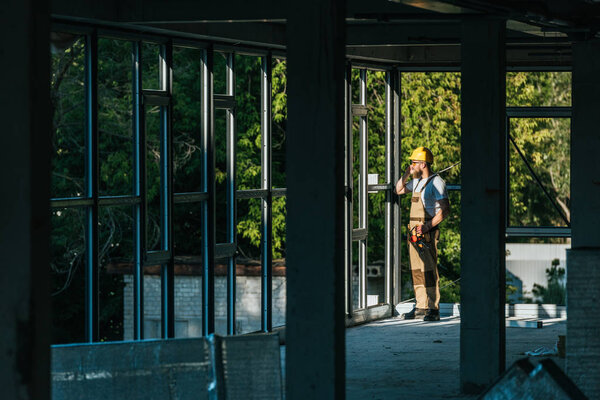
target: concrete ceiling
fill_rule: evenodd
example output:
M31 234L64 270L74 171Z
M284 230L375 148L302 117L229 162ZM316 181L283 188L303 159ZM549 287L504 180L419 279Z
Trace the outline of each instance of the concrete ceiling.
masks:
M381 62L417 65L460 65L461 21L467 18L480 18L485 15L507 19L507 62L514 65L570 65L570 45L573 40L594 36L600 23L600 3L592 0L533 0L525 2L518 0L368 0L346 0L347 54L357 59L370 59ZM74 3L68 0L53 0L52 13L56 21L110 24L155 30L155 33L174 32L200 40L212 40L217 38L231 46L259 46L284 51L286 43L286 17L298 6L277 0L249 2L245 0L225 0L205 3L192 0L146 0L142 2L135 0L83 0Z
M600 1L594 0L532 0L528 1L516 0L393 0L394 2L420 9L427 12L434 12L446 15L480 15L484 14L497 16L535 26L547 32L561 32L579 38L595 36L600 28Z

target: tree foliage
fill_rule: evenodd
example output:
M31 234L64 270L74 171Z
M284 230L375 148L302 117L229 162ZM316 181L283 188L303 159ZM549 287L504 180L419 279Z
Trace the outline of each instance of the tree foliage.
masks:
M132 64L133 42L100 38L98 44L98 150L99 196L131 196L134 192L134 140ZM53 198L86 196L86 164L85 42L82 38L65 36L68 46L53 51L51 91L53 108L51 194ZM55 308L69 312L53 313L55 331L54 342L73 342L83 340L85 256L86 248L86 209L65 209L52 211L52 271ZM202 191L201 104L201 50L175 47L173 53L173 79L172 116L173 150L172 154L173 188L176 193ZM100 269L101 337L107 341L122 338L123 279L121 275L108 272L109 265L131 264L133 257L133 211L131 206L100 207L98 232ZM236 125L236 184L238 189L261 189L261 58L236 55L235 119ZM161 227L160 216L162 179L159 168L163 160L160 132L162 107L146 105L143 110L146 136L146 151L147 249L161 249ZM285 62L275 58L273 65L273 139L273 160L272 175L274 186L285 187L285 126L287 118ZM173 205L173 235L175 257L200 256L201 232L201 208L199 202ZM237 201L237 241L241 256L256 258L260 257L261 224L261 199ZM221 243L228 240L224 235L227 222L225 202L227 173L226 113L220 110L215 113L215 138L217 198L217 231ZM160 89L159 71L160 51L158 44L142 43L142 80L144 89ZM275 197L273 201L273 257L285 257L285 197ZM215 53L215 93L224 93L226 86L226 56L221 53Z
M570 220L570 118L512 118L509 124L509 132L525 158L541 181L543 185L566 218ZM509 147L509 223L514 226L562 226L566 225L560 213L556 211L526 166L512 143ZM509 105L525 107L540 106L569 106L571 102L571 74L567 72L514 72L507 75L507 101Z
M132 42L101 38L98 47L99 194L103 196L133 195L134 191L134 147ZM73 36L70 44L52 53L51 97L53 110L51 193L53 198L86 196L85 79L84 39ZM401 112L401 171L406 168L410 152L417 146L428 146L435 155L434 170L440 170L460 161L460 73L402 73ZM77 341L83 339L84 270L86 211L82 208L52 210L52 272L55 309L62 311L54 314L55 342ZM173 54L173 98L172 112L174 192L181 193L202 191L201 102L201 50L175 47ZM511 119L510 133L558 206L569 217L569 119ZM123 278L107 270L110 264L130 264L133 259L133 211L131 206L102 206L99 215L101 335L106 341L122 337ZM236 54L235 116L236 184L238 189L261 189L261 58ZM562 220L536 184L513 147L509 147L510 222L514 225L562 225ZM570 105L570 73L518 73L507 75L507 104L521 106ZM161 148L160 141L161 107L145 106L144 113L147 142L147 180L149 249L160 247ZM385 72L369 70L366 75L368 118L368 172L378 174L381 182L385 176ZM285 169L287 106L286 61L274 59L272 69L272 176L273 187L286 188ZM460 276L460 192L450 192L452 214L443 224L439 250L439 262L442 279L442 301L458 301L459 285L451 283ZM199 202L174 205L174 256L200 256L201 210ZM251 258L260 257L262 201L258 200L237 200L237 245L242 255ZM227 163L226 111L216 111L215 118L217 205L217 228L219 237L225 242ZM384 260L385 195L369 194L369 262ZM273 258L285 257L286 197L274 197L273 202ZM142 70L145 89L158 89L159 46L145 42L142 49L143 59ZM227 60L223 54L215 53L215 93L225 93ZM353 120L354 180L358 185L358 120ZM442 175L448 184L461 184L461 167L457 166ZM407 242L402 240L402 282L409 282ZM355 69L352 76L353 102L358 103L358 73ZM409 212L409 199L405 195L401 201L403 221Z
M549 304L566 305L566 290L564 281L565 279L565 269L560 267L559 266L559 259L553 260L550 268L546 269L547 282L547 286L535 284L532 290L533 295L536 297L536 302L540 304Z
M444 169L460 161L460 73L402 73L401 112L402 118L401 171L405 170L412 150L420 146L428 147L434 154L433 171ZM438 263L440 275L444 278L440 281L442 301L455 302L458 293L459 285L451 283L460 277L460 194L456 192L449 192L451 213L443 223L440 230L440 241L438 247ZM461 169L459 164L442 175L447 184L460 184ZM408 250L406 241L402 240L403 255L402 259L403 281L408 281L409 277ZM410 212L410 196L404 196L401 200L401 211L405 221ZM403 235L407 234L407 228L403 226Z

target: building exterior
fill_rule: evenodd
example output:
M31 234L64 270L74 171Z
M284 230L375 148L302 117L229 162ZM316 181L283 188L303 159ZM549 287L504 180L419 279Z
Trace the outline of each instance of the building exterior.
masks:
M177 328L171 206L197 202L202 210L203 297L202 334L214 333L219 315L216 300L219 288L216 260L227 259L228 298L236 298L232 277L236 276L235 196L261 199L262 258L261 293L267 300L261 310L262 331L273 330L271 250L271 201L278 196L287 197L286 302L286 399L345 398L345 327L348 320L369 314L367 291L368 190L386 193L385 295L378 315L390 315L400 296L399 268L400 212L391 188L401 173L400 145L401 105L399 77L402 71L435 68L461 72L461 169L466 172L461 183L461 242L461 313L460 380L464 393L480 393L505 370L505 313L506 237L569 237L567 291L568 331L566 372L589 398L600 398L600 323L595 296L600 286L600 163L594 161L600 152L600 38L600 3L586 0L525 2L481 0L369 0L291 2L234 0L217 2L111 0L103 1L73 1L7 0L1 15L1 72L3 133L0 137L3 193L1 251L5 258L1 292L2 339L0 343L0 382L7 398L48 400L50 391L50 292L48 285L50 207L82 209L86 242L84 297L86 341L99 341L99 215L102 207L129 206L135 211L134 340L144 340L143 286L145 266L161 265L162 337L173 338ZM572 133L568 143L571 175L570 213L564 226L509 226L507 215L508 125L510 118L571 118ZM145 88L140 74L132 66L132 129L136 134L135 190L127 195L106 196L99 191L98 138L97 43L102 35L131 39L135 49L128 56L142 69L144 39L161 44L156 79L161 88ZM169 160L171 96L170 72L173 43L191 44L202 50L200 73L205 77L201 93L203 177L201 192L174 193L171 163L161 162L154 176L163 180L159 194L146 192L144 107L160 108L160 124L155 143L162 161ZM227 170L225 207L216 207L214 109L225 110L229 139L234 133L236 107L232 99L234 65L229 61L227 93L214 93L212 83L214 54L241 50L263 56L261 110L261 188L237 191L233 166ZM74 30L86 40L83 138L81 171L86 183L68 198L50 196L51 121L49 60L50 30ZM353 103L348 82L348 65L386 69L386 178L381 185L367 186L368 165L360 163L358 200L354 203L353 149L352 122L356 118L360 127L360 157L364 162L368 140L366 125L368 110L363 94ZM572 106L506 106L506 71L512 69L573 71ZM271 147L269 60L275 53L286 57L288 64L288 117L286 133L286 188L273 189L268 151ZM146 213L159 213L160 244L149 249ZM357 310L352 305L352 247L358 242L359 277ZM216 213L228 214L225 241L217 239ZM235 332L235 301L230 302L227 313L231 333ZM228 146L229 162L235 154L234 146ZM358 92L366 87L366 70Z
M517 288L517 292L511 295L510 300L514 303L522 303L525 297L535 302L537 300L532 292L535 284L543 286L547 286L548 282L548 277L546 271L552 267L554 259L558 261L557 267L567 270L567 250L571 248L569 244L530 244L508 243L506 247L507 254L506 259L507 283ZM564 287L567 281L563 279L561 283Z

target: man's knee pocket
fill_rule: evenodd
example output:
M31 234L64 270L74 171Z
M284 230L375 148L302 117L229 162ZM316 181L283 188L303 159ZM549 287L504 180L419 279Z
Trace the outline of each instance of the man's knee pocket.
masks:
M425 287L435 287L437 283L437 277L435 273L435 271L425 271L424 274L424 283Z

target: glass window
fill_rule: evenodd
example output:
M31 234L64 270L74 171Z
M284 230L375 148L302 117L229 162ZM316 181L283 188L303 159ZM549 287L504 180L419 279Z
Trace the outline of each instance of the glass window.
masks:
M165 230L172 224L175 282L175 337L200 337L202 332L202 208L204 200L171 204L172 220L166 221L167 202L171 197L167 190L165 156L172 153L173 192L180 193L201 191L203 149L201 140L202 94L201 77L203 49L173 46L173 90L170 108L145 99L141 119L136 119L133 59L136 42L113 38L98 37L98 83L86 82L85 42L96 38L54 33L52 56L53 145L52 154L52 198L85 196L87 159L86 122L98 112L98 164L91 167L99 171L98 192L91 195L101 197L97 225L90 226L87 207L53 208L52 212L51 263L54 308L53 319L53 344L86 341L86 238L91 234L98 239L98 275L93 277L98 287L99 341L134 340L134 273L137 226L145 227L146 236L142 240L147 254L142 254L143 270L143 320L144 338L160 338L164 329L162 318L161 273L165 267L162 260L143 261L167 249ZM235 204L228 204L227 193L232 177L228 171L228 154L236 147L237 190L261 188L261 95L262 58L215 51L214 68L214 93L226 95L232 56L238 69L235 88L237 141L228 140L228 126L233 120L233 110L215 109L214 131L215 139L216 221L217 243L237 242L239 251L237 271L236 334L257 331L261 328L261 271L262 199L241 199ZM273 187L285 187L285 127L287 115L285 60L273 59ZM273 321L275 326L285 324L285 198L275 197L273 201ZM169 44L141 42L141 69L143 90L164 90L165 60ZM215 325L217 333L227 333L227 272L229 259L215 261ZM138 172L145 178L139 205L134 198L136 164L135 134L141 127L146 136L141 156L146 168ZM97 83L99 104L96 110L86 108L86 86ZM229 237L228 209L233 206L237 212L237 238ZM173 149L167 149L168 113L170 109ZM138 221L141 204L146 204L146 220ZM108 197L131 197L117 200L121 205L110 203ZM144 127L134 126L142 120Z
M548 238L510 238L506 244L506 267L507 303L513 304L524 303L554 304L565 307L566 299L566 276L567 262L566 251L571 248L570 239ZM516 316L515 311L520 311L513 309L509 316Z
M273 327L281 326L285 325L286 317L286 290L287 286L286 271L286 218L287 214L286 201L286 197L273 198L272 209L272 241L273 273L272 290L273 306L272 323Z
M367 244L367 306L374 305L385 302L385 206L386 192L369 193L368 214L368 222L369 234Z
M385 145L386 127L386 73L379 71L368 71L367 74L368 98L367 96L368 118L368 174L378 174L379 183L384 185L385 181L386 151Z
M355 68L353 68L351 72L351 92L352 104L356 105L360 104L360 87L361 83L360 78L360 70Z
M148 251L159 250L163 249L162 236L162 208L164 200L162 195L163 187L163 183L161 171L163 154L161 121L161 107L155 106L147 106L145 115L146 131L146 182L147 198L146 245Z
M401 108L402 122L401 129L402 139L400 166L402 174L408 166L410 155L415 148L422 146L430 148L434 155L433 171L440 171L460 161L461 122L460 83L460 73L452 72L406 72L401 74ZM449 191L450 214L443 222L440 229L440 241L438 247L438 269L440 277L440 286L441 302L458 302L460 298L460 285L456 281L460 276L460 253L461 249L460 234L460 191ZM401 244L402 257L401 274L401 299L406 300L414 298L410 269L407 242L402 239ZM403 239L408 232L406 226L410 210L410 195L401 196L402 223L401 230ZM461 184L461 169L459 164L440 175L448 184Z
M360 150L360 137L361 139L360 131L361 117L353 116L352 121L352 164L353 168L352 173L353 185L352 196L353 206L352 204L353 212L353 228L355 229L362 228L360 219L359 218L359 212L360 206L359 202L360 196L361 179L360 174L361 166L360 159L361 155Z
M230 56L228 53L214 52L213 65L213 80L214 94L227 94L227 81L228 63L228 59Z
M281 59L274 58L272 70L272 184L274 188L282 188L286 187L285 169L286 137L287 109L287 94L286 61Z
M162 331L163 327L161 317L161 308L162 304L161 299L161 273L163 266L161 265L147 265L143 267L144 294L143 303L144 313L144 322L143 320L144 336L145 339L160 338L162 337Z
M174 192L198 192L202 190L201 181L202 166L201 119L201 68L202 50L187 48L173 47L173 115L172 119L173 139L173 156Z
M229 118L229 111L218 108L215 112L214 130L215 140L215 169L216 199L216 237L217 243L228 243L228 222L227 217L229 204L227 197L227 188L230 183L228 173L227 163L229 150L227 136L227 125Z
M155 90L164 89L162 86L161 67L163 60L161 54L161 46L154 43L143 42L141 47L142 53L142 83L143 89L151 89Z
M261 255L260 251L261 231L261 221L262 199L249 199L247 200L238 200L237 204L238 226L238 251L240 255L236 261L237 266L236 287L236 333L247 333L261 330Z
M428 147L434 154L433 171L439 171L460 161L460 132L461 126L460 109L460 73L436 72L411 72L402 74L401 88L402 140L400 165L402 173L407 169L410 155L415 148L422 146ZM443 177L447 183L460 183L460 164L445 173Z
M175 337L200 337L202 333L202 274L203 270L202 255L202 202L175 204L173 208L173 247L175 262L174 268L175 304Z
M133 271L133 256L134 252L133 231L134 222L133 217L133 211L131 206L100 207L98 222L99 246L99 308L100 312L99 333L101 341L116 341L133 337L133 291L125 291L125 286L132 283ZM126 320L130 322L127 326L128 332L124 333Z
M237 145L236 165L237 185L238 189L256 189L261 188L261 152L262 146L261 123L262 104L261 91L261 82L262 70L260 57L236 55L235 59L236 71L236 123Z
M98 43L98 118L99 140L99 195L131 195L133 191L133 160L132 87L132 42L99 38Z
M359 241L353 241L352 244L352 278L351 276L352 282L352 309L358 309L359 303L359 259L358 255L359 249Z
M460 277L461 255L461 237L460 233L461 211L461 191L449 191L450 215L443 222L440 229L440 239L438 245L438 270L440 277L440 302L445 303L460 303Z
M86 195L85 184L85 136L86 116L85 69L85 37L59 33L60 38L59 45L52 46L51 61L51 90L52 126L51 180L50 193L52 198L71 197L82 197Z
M510 133L515 143L509 143L509 226L567 226L561 214L570 219L570 118L512 118L509 123ZM522 158L526 160L540 180L550 197L546 196ZM517 146L522 155L517 150Z
M507 72L506 77L506 94L507 106L535 107L550 106L571 106L571 84L572 76L571 72L563 71L555 71L551 72Z
M50 256L52 303L52 344L81 342L85 341L85 270L86 266L85 255L85 242L86 210L79 208L52 209L51 216Z

